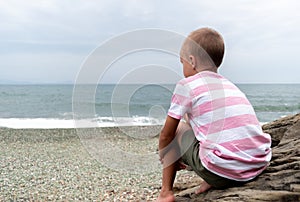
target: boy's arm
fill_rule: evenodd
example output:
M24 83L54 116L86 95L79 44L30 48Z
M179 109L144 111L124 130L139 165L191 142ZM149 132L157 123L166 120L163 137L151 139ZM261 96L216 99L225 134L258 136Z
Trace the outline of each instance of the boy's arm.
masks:
M176 130L180 120L167 116L165 124L160 134L159 141L159 154L161 161L168 150L170 148L166 146L171 146L171 144L170 144L174 139L176 134Z

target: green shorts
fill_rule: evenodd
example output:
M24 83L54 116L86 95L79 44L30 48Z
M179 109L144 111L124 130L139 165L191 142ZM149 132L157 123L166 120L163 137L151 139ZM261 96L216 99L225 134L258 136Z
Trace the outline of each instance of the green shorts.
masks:
M191 167L196 174L198 175L209 184L214 187L217 188L223 188L227 187L236 186L243 184L245 182L241 182L225 178L217 175L209 171L203 166L199 157L199 142L195 137L193 130L189 130L184 133L182 137L181 144L181 157L183 162Z

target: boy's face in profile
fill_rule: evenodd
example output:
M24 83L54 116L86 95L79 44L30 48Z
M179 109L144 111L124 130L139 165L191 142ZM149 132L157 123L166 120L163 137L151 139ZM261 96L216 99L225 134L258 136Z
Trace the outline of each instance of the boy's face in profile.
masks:
M189 77L194 75L198 73L196 70L195 66L193 66L192 64L196 65L196 61L192 61L196 59L195 58L193 55L189 54L189 53L188 49L187 51L188 45L184 44L181 49L180 52L180 62L182 63L183 67L183 73L185 77Z
M181 57L180 58L180 62L182 63L183 67L183 73L185 77L193 76L195 73L195 71L193 67L190 62L189 62L187 58Z

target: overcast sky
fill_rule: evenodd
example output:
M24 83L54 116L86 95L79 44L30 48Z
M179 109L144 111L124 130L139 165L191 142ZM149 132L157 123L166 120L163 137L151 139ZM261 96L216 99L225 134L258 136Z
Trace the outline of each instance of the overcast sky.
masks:
M212 0L208 1L190 0L150 0L146 1L140 0L111 0L107 1L65 0L29 0L25 1L17 0L0 0L0 83L72 83L76 80L76 76L87 57L102 43L123 33L138 29L153 28L167 30L185 35L198 28L206 26L216 29L223 35L226 45L226 53L224 61L219 71L235 83L300 83L300 50L300 2L296 0L272 0L268 1L254 0L243 1L239 0ZM122 66L122 62L103 78L107 82L118 82L118 77L113 76ZM174 61L170 61L170 66L181 75L180 62L173 56ZM157 76L157 72L152 73L148 71L147 76ZM135 60L134 54L130 59ZM152 63L148 61L145 65Z

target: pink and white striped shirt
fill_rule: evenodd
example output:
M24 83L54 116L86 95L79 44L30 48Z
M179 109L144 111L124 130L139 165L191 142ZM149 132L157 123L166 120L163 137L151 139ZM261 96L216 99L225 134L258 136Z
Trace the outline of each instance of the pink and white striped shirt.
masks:
M267 166L271 158L271 140L270 135L263 132L252 106L244 94L231 82L222 76L216 73L208 71L204 71L190 77L180 80L176 86L169 111L168 115L176 119L181 119L187 113L191 126L200 145L199 150L199 157L204 167L210 171L222 177L239 181L246 181L252 179L261 173Z

